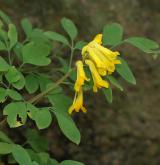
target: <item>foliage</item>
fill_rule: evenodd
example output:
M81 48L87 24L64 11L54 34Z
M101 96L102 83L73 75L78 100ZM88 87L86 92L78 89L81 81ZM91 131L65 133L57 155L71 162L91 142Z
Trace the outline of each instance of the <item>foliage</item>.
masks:
M80 133L71 115L68 114L68 109L71 104L71 98L66 94L65 85L72 91L76 73L74 67L72 67L73 60L78 54L77 52L82 50L83 46L85 46L87 42L83 41L77 41L78 30L74 23L69 19L63 18L61 22L62 27L66 33L66 36L53 31L44 31L38 28L34 28L29 20L26 18L21 21L21 25L25 35L24 40L20 41L17 28L8 16L0 10L0 16L3 23L0 29L0 49L1 53L0 60L0 97L3 119L0 123L0 128L7 124L8 124L10 128L24 127L24 125L28 126L28 123L31 123L39 129L47 129L51 124L55 118L63 134L71 141L76 144L80 144L81 137ZM22 145L16 143L7 136L5 132L0 131L0 157L6 157L8 163L23 165L83 165L82 163L70 160L65 160L59 163L48 154L48 145L49 143L45 137L41 137L37 131L28 128L24 136L26 140ZM105 45L111 49L115 49L115 47L125 43L130 44L145 52L153 55L159 53L159 45L152 40L141 37L131 37L127 39L123 39L123 28L117 23L104 26L103 33L103 45ZM136 81L135 77L126 61L122 58L118 57L122 64L116 66L116 73L112 75L108 75L104 78L112 84L108 89L102 89L104 95L109 103L112 103L112 85L123 91L123 88L117 79L118 75L128 82L135 85ZM62 52L67 49L70 49L70 55L65 59ZM88 83L85 90L90 91L92 83ZM59 48L53 45L55 42L59 42Z

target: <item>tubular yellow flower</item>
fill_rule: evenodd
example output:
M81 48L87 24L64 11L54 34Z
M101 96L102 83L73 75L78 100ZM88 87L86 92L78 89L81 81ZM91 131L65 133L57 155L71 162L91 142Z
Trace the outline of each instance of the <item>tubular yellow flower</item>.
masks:
M94 39L93 41L94 41L101 45L102 43L102 34L97 34Z
M68 111L70 115L71 114L72 114L73 111L78 112L81 110L82 110L82 112L86 113L87 111L87 110L83 105L83 92L82 88L79 90L80 91L75 93L75 97L73 103L70 107Z
M99 74L103 76L107 75L105 74L110 74L114 72L115 70L115 65L121 63L120 60L117 59L117 57L119 54L119 52L114 52L106 48L101 45L102 43L102 34L98 34L94 39L93 41L92 41L87 45L83 47L82 52L82 56L85 61L87 59L92 60L92 61L95 65L97 69Z
M105 68L105 64L103 60L97 55L94 49L90 48L88 48L89 54L89 59L91 60L95 63L98 68Z
M103 87L108 88L109 87L109 83L107 81L103 80L99 74L97 69L96 68L94 64L91 60L85 60L85 63L89 66L92 76L94 84L93 89L94 92L97 92L98 90L98 88L102 88Z
M88 81L90 80L86 77L84 70L82 60L81 62L80 60L76 62L77 72L77 80L76 80L74 88L76 92L77 91L78 92L82 86L83 84L84 86L84 82L85 80Z

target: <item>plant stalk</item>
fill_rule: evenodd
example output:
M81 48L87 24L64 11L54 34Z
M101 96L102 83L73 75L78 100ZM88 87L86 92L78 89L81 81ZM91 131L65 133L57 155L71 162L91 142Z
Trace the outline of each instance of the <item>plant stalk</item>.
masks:
M72 70L71 68L66 74L55 83L53 84L47 89L41 93L30 99L28 102L32 104L36 102L37 103L38 102L46 95L54 89L66 79L70 74Z

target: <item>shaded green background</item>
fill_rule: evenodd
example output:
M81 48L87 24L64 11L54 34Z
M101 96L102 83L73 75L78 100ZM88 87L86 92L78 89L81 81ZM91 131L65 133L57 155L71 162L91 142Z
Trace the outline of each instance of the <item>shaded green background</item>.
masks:
M50 149L50 154L60 160L69 158L81 161L89 165L160 165L160 84L160 60L153 60L150 56L145 54L130 46L122 46L118 48L125 56L129 63L137 79L137 86L128 85L123 80L122 83L125 89L123 93L114 88L114 100L112 105L108 105L104 97L100 94L96 94L96 97L92 95L84 100L88 107L88 115L76 114L75 118L82 134L82 141L79 147L67 141L58 130L57 126L53 124L53 128L45 132L46 133L51 142ZM0 8L13 18L17 25L23 17L28 17L34 25L42 28L46 30L50 30L61 31L60 26L60 21L63 16L67 17L73 20L76 24L79 30L79 38L82 39L84 38L90 40L97 33L101 32L103 25L112 22L118 22L125 28L125 37L132 36L146 36L160 43L160 0L0 0Z

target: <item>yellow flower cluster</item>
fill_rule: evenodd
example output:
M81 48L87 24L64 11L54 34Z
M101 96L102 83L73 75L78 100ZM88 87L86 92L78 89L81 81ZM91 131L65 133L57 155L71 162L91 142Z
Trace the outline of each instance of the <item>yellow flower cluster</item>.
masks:
M82 85L83 87L85 81L90 81L89 78L86 77L85 72L83 66L85 64L88 66L91 72L92 77L94 85L93 86L93 92L97 92L98 90L98 88L103 88L101 87L107 88L109 87L109 83L105 80L103 80L102 76L105 76L111 74L115 71L115 65L117 64L121 64L120 60L116 59L119 54L119 52L114 52L102 46L102 34L98 34L94 39L94 40L89 43L85 46L83 47L82 51L82 55L83 61L80 60L76 62L77 72L77 80L76 80L74 88L76 93L75 92L75 97L72 105L69 109L69 111L70 115L73 111L79 112L81 109L84 113L85 112L87 111L85 107L83 105L83 92Z

